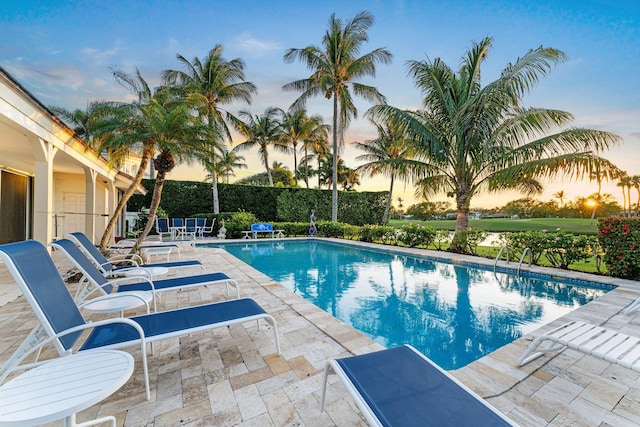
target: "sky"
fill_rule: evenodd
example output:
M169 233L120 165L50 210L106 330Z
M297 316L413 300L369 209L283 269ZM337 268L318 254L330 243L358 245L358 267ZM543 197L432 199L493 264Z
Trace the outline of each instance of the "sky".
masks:
M202 58L217 44L222 45L225 59L241 58L245 63L245 77L259 88L251 105L235 104L224 107L234 115L242 108L259 115L271 106L287 109L300 93L282 91L283 84L308 77L311 72L301 63L284 63L283 56L287 49L321 44L331 13L346 21L364 9L376 18L361 54L383 46L393 54L392 65L378 64L376 77L360 80L377 88L393 107L417 109L422 97L407 74L406 61L440 58L455 70L472 42L491 36L494 44L482 68L482 84L495 80L503 68L539 45L561 49L569 59L556 67L525 96L523 106L559 109L574 114L573 126L604 130L620 135L622 143L601 155L632 175L640 174L640 1L540 0L435 1L431 0L307 1L303 0L239 1L98 0L72 1L0 0L0 65L46 105L85 109L88 103L95 100L128 101L132 96L112 78L112 68L132 73L138 68L150 85L159 85L162 70L180 68L177 53L188 59ZM375 128L363 117L371 104L356 97L358 117L345 132L344 162L353 169L362 163L355 160L360 153L349 142L376 138ZM547 183L539 200L552 200L554 192L564 191L567 201L597 192L596 182L558 180ZM475 195L471 209L498 207L523 195L510 193ZM167 178L202 180L206 173L198 164L179 166ZM331 123L332 103L322 97L307 102L308 113L322 115L326 123ZM362 176L358 191L387 191L390 183L386 178ZM419 202L410 183L396 183L393 203L401 196L405 207ZM237 171L236 179L264 171L255 151L244 151L249 168ZM293 169L293 156L273 153L269 158ZM621 200L620 189L613 183L604 183L603 190ZM432 199L452 202L443 195ZM237 134L233 144L243 141Z

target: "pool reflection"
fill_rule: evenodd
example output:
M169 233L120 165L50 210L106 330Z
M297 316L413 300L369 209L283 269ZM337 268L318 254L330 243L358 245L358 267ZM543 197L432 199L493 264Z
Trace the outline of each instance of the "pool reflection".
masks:
M605 293L603 289L564 284L560 282L511 276L481 269L439 262L387 252L366 250L357 247L314 241L253 243L238 245L222 245L226 250L334 316L387 347L407 343L416 347L445 369L459 368L520 337L524 334L580 306Z

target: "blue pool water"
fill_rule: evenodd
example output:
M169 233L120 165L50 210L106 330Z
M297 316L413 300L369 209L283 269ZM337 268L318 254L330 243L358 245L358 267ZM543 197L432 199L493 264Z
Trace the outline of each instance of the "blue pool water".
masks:
M318 240L217 244L240 259L386 347L410 343L445 369L459 368L602 295L610 288L595 284L568 284L547 278L518 277L485 269L443 262L386 251L378 251Z

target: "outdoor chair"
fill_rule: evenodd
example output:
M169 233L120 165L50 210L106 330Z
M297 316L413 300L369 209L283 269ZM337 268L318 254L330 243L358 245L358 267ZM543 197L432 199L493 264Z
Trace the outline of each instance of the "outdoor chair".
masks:
M213 232L213 230L215 222L215 218L213 218L213 220L210 226L206 226L207 218L203 217L198 217L197 219L196 217L197 223L197 233L202 239L206 235L208 235Z
M185 225L184 230L182 234L183 238L188 238L190 235L192 240L196 240L197 226L196 218L186 218L185 221Z
M118 255L114 258L107 259L100 251L89 239L84 233L80 232L69 233L67 237L75 242L103 273L108 276L123 273L134 270L138 267L144 271L158 267L166 268L170 270L183 269L191 267L201 268L203 274L207 272L204 266L199 260L189 260L170 262L143 264L139 261ZM110 261L119 262L124 262L131 265L119 266L113 265Z
M30 305L39 322L16 352L12 355L7 364L13 367L15 360L19 361L36 346L50 341L60 355L72 353L74 347L85 330L92 329L80 346L78 352L93 349L116 349L139 345L141 349L147 400L151 399L150 392L145 344L213 329L263 319L273 327L276 352L280 355L280 346L275 319L264 311L253 299L245 298L161 312L127 318L115 318L88 323L84 319L45 246L34 240L25 241L0 245L0 257L21 290L26 300Z
M173 234L171 231L169 224L169 219L167 218L156 218L156 233L160 236L161 240L164 235L168 235L173 238Z
M371 426L493 426L515 426L512 422L459 381L409 345L405 345L371 353L328 361L325 371L320 410L324 409L327 381L330 371L335 372L357 404Z
M603 327L579 321L573 321L564 324L555 329L536 338L522 355L518 362L519 367L526 364L548 352L554 352L566 348L570 348L581 352L627 368L640 373L640 338L627 335L623 333ZM549 343L545 348L542 343Z
M104 276L100 271L73 242L67 239L61 239L50 243L52 247L61 251L76 267L83 275L86 280L86 286L79 286L75 299L76 303L82 303L89 297L112 294L112 292L151 291L154 296L154 304L158 292L180 290L196 286L204 286L222 284L226 286L227 294L229 294L229 284L236 288L236 298L240 297L239 287L236 281L221 272L179 277L157 280L152 280L146 277L138 276L110 279ZM131 280L138 281L130 284Z
M184 223L184 219L182 218L171 218L171 226L170 228L172 232L172 239L181 239L183 234L185 225Z

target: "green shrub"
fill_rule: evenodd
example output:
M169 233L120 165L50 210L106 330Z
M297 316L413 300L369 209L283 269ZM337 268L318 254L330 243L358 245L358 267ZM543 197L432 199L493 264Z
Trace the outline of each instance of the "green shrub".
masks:
M465 230L459 230L454 233L449 251L453 247L460 248L460 252L463 253L477 255L477 248L480 243L487 238L488 234L486 231L478 229L472 229L470 227Z
M598 243L596 236L576 235L565 232L523 232L519 233L505 233L501 236L503 242L507 244L512 258L517 260L521 259L526 248L529 248L530 261L534 264L539 264L542 256L545 256L548 261L555 267L564 269L568 268L570 264L587 260L597 252Z
M391 235L395 236L396 229L390 226L372 225L363 225L360 230L360 236L359 240L367 242L383 242L386 240L397 240Z
M603 259L607 267L608 271L612 276L617 277L636 280L640 279L640 218L607 217L609 218L600 218L598 226L599 231L598 236L601 247L604 252Z
M435 229L431 227L418 224L405 224L400 228L398 235L398 241L402 242L405 245L410 247L423 246L428 246L432 244L437 234Z

